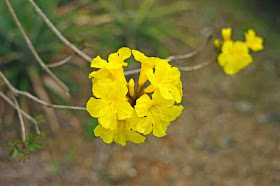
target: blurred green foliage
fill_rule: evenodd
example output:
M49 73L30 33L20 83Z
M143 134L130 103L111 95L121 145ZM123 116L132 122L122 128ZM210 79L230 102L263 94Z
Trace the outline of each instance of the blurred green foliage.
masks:
M85 136L90 139L95 139L95 137L94 132L93 132L95 128L98 124L98 122L96 118L93 118L91 117L86 121L84 129L85 133Z
M133 1L129 0L120 0L116 1L110 0L89 0L88 8L77 11L78 20L75 21L79 24L83 19L89 21L75 28L70 28L65 32L69 35L75 33L76 42L84 42L85 47L92 47L98 50L98 54L107 54L123 46L127 46L133 48L143 51L149 54L157 55L166 57L167 53L166 39L175 39L187 43L190 41L188 36L176 26L177 21L176 18L179 14L189 9L188 4L184 1L177 1L170 4L163 4L162 1L150 0Z
M12 83L14 85L18 88L24 90L29 89L29 82L30 82L27 71L30 67L40 70L39 66L35 59L29 50L26 43L21 34L13 19L12 18L4 1L0 1L0 42L4 44L0 47L0 67ZM59 46L57 41L53 34L49 30L43 22L40 17L38 17L33 9L29 4L28 1L23 1L11 0L11 3L16 13L18 18L29 37L32 43L40 55L43 60L47 60L53 57L57 52ZM48 16L53 19L55 15L56 0L40 0L36 1L46 14Z
M18 140L14 141L9 141L9 149L10 147L9 155L10 157L14 155L15 152L21 158L18 160L22 161L25 161L28 157L28 155L32 152L33 152L37 149L43 148L42 147L42 142L38 141L40 140L38 139L44 135L33 134L29 133L25 141Z

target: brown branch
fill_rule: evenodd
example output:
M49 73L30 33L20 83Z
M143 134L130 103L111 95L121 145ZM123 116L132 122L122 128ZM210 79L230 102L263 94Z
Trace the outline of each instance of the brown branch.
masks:
M172 61L185 59L190 58L197 54L199 50L199 48L197 48L197 49L191 52L184 55L182 55L170 56L165 59L167 59ZM140 68L136 69L135 69L127 71L124 72L125 76L129 75L136 74L140 73Z
M31 80L31 83L34 91L39 98L40 99L45 101L46 102L51 103L51 102L48 95L43 86L39 76L35 69L34 68L30 68L27 72ZM45 107L43 107L47 120L53 132L56 133L58 132L60 127L54 109Z
M136 68L138 69L129 70L124 72L125 77L126 76L140 73L140 68Z
M20 31L26 42L28 47L34 56L37 61L44 70L60 85L67 93L68 96L69 94L69 88L53 73L47 66L40 57L36 50L35 49L26 33L21 25L21 24L18 19L15 12L10 3L9 0L5 0L7 6L14 20Z
M60 105L56 105L48 103L27 92L19 90L12 86L12 85L1 71L0 72L0 76L11 91L15 93L15 95L20 95L25 96L34 101L47 107L51 108L62 109L79 110L86 110L86 108L84 107L74 106Z
M178 67L179 70L185 72L193 71L198 70L207 66L215 62L215 60L210 61L206 62L193 66L189 67ZM180 56L171 56L166 59L173 58L174 60L185 59L194 55L194 52L191 52L191 53ZM128 70L130 71L125 71L124 73L127 77L127 75L138 74L140 72L140 68L136 68L138 69Z
M178 67L179 70L183 72L187 72L194 71L198 70L210 65L211 63L212 65L215 61L213 59L212 61L204 62L205 63L200 63L200 64L189 67Z
M38 122L31 116L21 109L20 110L23 116L33 123L37 134L41 134L41 133L38 126ZM14 102L7 97L4 93L0 91L0 97L1 97L11 106L15 109L17 109L17 108Z
M22 141L25 141L26 139L25 125L23 119L20 107L19 108L19 104L14 94L15 93L12 93L12 97L14 101L18 115L20 122L21 127Z
M193 51L189 53L182 55L180 55L170 56L165 59L167 59L172 61L177 60L187 59L193 57L194 56L199 52L200 48L198 48Z
M196 65L188 67L178 67L179 70L183 72L187 72L194 71L201 69L215 62L214 60L212 61L205 62L197 65ZM127 76L128 75L136 74L140 72L140 71L139 67L138 69L130 70L123 73Z
M166 59L171 61L181 60L190 58L198 54L198 52L202 49L208 44L211 37L211 34L207 35L202 43L195 49L193 51L183 55L176 55L167 57ZM183 72L184 71L192 71L197 70L208 65L204 65L207 63L204 63L191 67L179 67L179 69L181 68ZM126 71L123 73L127 76L128 75L136 74L140 73L140 67L139 69L135 69ZM202 67L199 66L203 65L202 66ZM199 69L196 69L197 68Z
M65 64L74 58L72 57L74 56L70 56L66 58L55 63L50 64L46 65L50 68L57 67Z
M74 52L85 60L89 62L93 61L92 60L92 57L88 56L87 54L80 50L68 40L64 37L61 33L48 18L42 11L38 6L33 0L28 0L29 2L34 8L37 13L43 20L54 34L68 47L72 49Z

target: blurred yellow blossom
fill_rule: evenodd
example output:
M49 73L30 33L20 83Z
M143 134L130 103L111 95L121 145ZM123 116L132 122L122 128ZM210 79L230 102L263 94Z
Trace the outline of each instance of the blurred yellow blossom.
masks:
M182 83L180 79L181 74L178 68L171 66L167 60L154 57L148 57L136 50L130 50L129 48L123 47L118 50L118 52L110 54L107 61L102 59L98 56L92 60L91 67L99 69L90 73L89 78L92 78L92 90L93 96L88 100L86 108L89 113L92 117L98 118L98 125L94 130L94 134L102 139L106 143L116 142L124 146L128 140L134 143L141 143L145 141L145 137L140 134L146 135L152 132L155 136L160 137L166 135L166 130L171 121L175 120L181 113L183 108L181 105L175 105L175 101L180 104L183 93L182 90ZM137 84L131 78L127 84L124 74L123 67L128 65L125 61L131 56L132 53L136 61L141 62L141 69ZM148 79L150 84L147 88L144 86Z
M256 35L255 31L251 29L249 29L245 34L246 45L252 50L256 52L262 50L263 48L263 39L261 37L257 36Z
M220 49L221 45L221 43L217 38L216 40L215 38L214 43L215 48Z
M221 32L222 36L224 41L230 41L231 39L232 30L229 26L229 28L223 28Z
M218 56L217 60L220 65L221 66L222 66L225 73L230 75L234 75L235 74L250 64L253 60L252 55L251 57L249 48L250 49L254 51L259 51L263 49L263 40L261 37L257 36L256 35L254 30L250 29L245 34L245 42L241 41L235 41L231 40L231 28L223 28L221 32L224 41L222 42L216 39L214 42L215 47L217 48L221 47L221 52Z
M242 69L252 62L252 58L250 54L249 55L249 50L245 43L241 41L225 41L222 47L222 53L218 56L218 60L219 64L223 67L223 69L226 74L233 75L235 74Z

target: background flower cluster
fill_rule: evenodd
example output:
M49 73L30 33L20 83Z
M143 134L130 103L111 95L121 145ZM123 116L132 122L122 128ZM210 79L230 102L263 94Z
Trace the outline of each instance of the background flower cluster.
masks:
M234 75L235 74L250 64L253 60L252 56L250 55L249 50L251 50L255 52L260 51L263 49L263 40L261 37L257 36L254 30L250 29L245 33L245 41L233 41L231 38L232 33L232 29L230 28L224 28L221 32L223 39L223 43L221 44L220 40L215 40L215 46L220 49L221 49L221 53L218 57L218 63L222 66L225 73L230 75Z

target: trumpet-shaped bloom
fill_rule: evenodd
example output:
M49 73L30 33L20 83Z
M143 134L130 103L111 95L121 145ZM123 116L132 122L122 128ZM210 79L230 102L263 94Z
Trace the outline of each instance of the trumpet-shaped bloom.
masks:
M170 121L174 121L181 113L183 109L183 106L179 105L179 106L174 105L174 100L171 99L167 100L162 97L159 92L155 92L152 96L152 100L147 94L142 95L137 101L136 103L135 110L138 116L142 118L137 122L136 126L136 130L144 134L148 134L152 132L153 130L153 135L160 137L165 136L167 127L170 125Z
M230 28L223 28L221 32L222 36L224 41L230 41L231 39L232 29Z
M92 117L96 117L101 125L106 129L115 130L117 126L117 120L123 120L132 117L133 113L133 109L127 100L126 95L128 91L126 84L120 81L113 81L110 79L99 79L93 86L93 94L97 98L91 97L87 103L86 109Z
M131 56L131 51L130 49L126 47L123 47L119 49L118 52L110 54L108 58L109 63L107 61L100 58L100 56L98 56L92 60L91 65L92 68L100 68L100 70L92 72L89 76L91 78L95 77L95 78L99 79L104 78L109 78L113 80L117 80L121 81L126 82L124 75L123 68L123 66L127 66L127 62L123 62Z
M182 83L180 79L180 71L176 68L171 66L166 60L155 57L148 57L138 51L132 50L135 60L141 62L141 71L135 88L135 81L131 78L127 84L124 74L123 67L128 64L124 61L131 56L131 49L123 47L116 52L109 55L108 62L102 59L98 56L92 60L91 67L100 69L93 72L89 76L92 80L92 90L93 96L87 101L86 109L92 117L98 118L98 125L94 130L94 134L102 139L106 143L112 143L113 141L124 146L128 140L135 143L141 143L145 141L145 137L140 134L148 134L152 132L155 136L160 137L166 135L166 131L171 121L175 120L182 112L183 107L175 105L175 100L177 103L181 102L182 93ZM147 87L144 86L147 80L152 84ZM151 94L152 99L149 98ZM155 73L153 70L155 67Z
M225 41L222 47L222 53L218 56L218 60L219 64L223 67L223 69L226 74L233 75L237 73L239 71L244 68L252 62L252 58L250 54L249 55L249 50L245 43L241 41L237 41L235 42L231 41L227 41L226 43Z
M155 70L154 74L152 69L151 69L147 71L147 75L148 79L151 83L152 86L148 87L147 88L146 92L148 92L152 90L153 87L156 91L154 92L159 91L163 98L166 99L172 99L179 103L181 102L182 94L182 86L180 78L181 74L177 67L172 67L172 66L166 62L160 62L162 63L157 63L155 66Z
M256 35L255 31L251 29L249 29L248 32L245 33L246 45L252 50L256 52L262 50L263 48L263 39L261 37L257 36Z
M214 43L215 48L220 49L221 45L221 43L217 38L216 40L215 38Z
M110 130L105 128L101 125L99 124L94 130L94 132L95 136L99 137L106 143L112 143L113 141L123 146L125 146L127 141L130 141L134 143L142 143L145 141L145 137L136 132L132 130L128 121L124 120L118 120L117 122L117 126L114 130Z
M147 80L147 74L146 76L147 71L153 69L155 65L155 64L160 63L168 62L169 60L157 58L158 57L148 57L146 56L142 53L136 50L132 50L132 53L136 61L141 62L141 68L138 82L139 86L145 85L144 84Z

